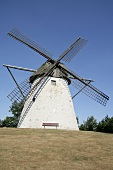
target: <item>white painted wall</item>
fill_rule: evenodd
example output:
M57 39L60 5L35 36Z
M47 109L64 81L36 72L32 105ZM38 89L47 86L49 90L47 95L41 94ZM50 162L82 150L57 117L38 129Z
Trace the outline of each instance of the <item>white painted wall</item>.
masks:
M28 99L25 104L20 119L18 126L18 127L23 128L44 128L42 125L42 123L59 123L59 125L58 129L65 129L78 130L78 124L77 126L76 116L74 110L73 104L70 93L68 85L66 81L66 80L58 78L50 77L48 79L41 89L41 91L37 96L34 102L32 102L32 104L26 116L24 116L25 111L37 90L40 88L38 87L35 91ZM52 85L52 80L56 81L56 85ZM38 80L38 78L33 84L34 87L34 85ZM54 127L45 127L48 128L56 128ZM23 121L21 121L22 119L22 117L24 117Z

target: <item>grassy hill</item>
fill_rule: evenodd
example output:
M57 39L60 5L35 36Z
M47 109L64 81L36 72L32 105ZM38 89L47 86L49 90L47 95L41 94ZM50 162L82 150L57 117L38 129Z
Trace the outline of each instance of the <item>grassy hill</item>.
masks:
M39 129L21 129L1 128L0 131L0 170L57 170L113 170L113 134L108 134L93 132L74 131L70 131Z

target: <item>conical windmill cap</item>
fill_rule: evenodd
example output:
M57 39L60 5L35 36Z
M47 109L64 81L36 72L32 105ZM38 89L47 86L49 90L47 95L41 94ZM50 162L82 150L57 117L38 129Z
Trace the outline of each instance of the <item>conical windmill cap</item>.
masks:
M36 79L41 77L49 70L50 70L53 65L54 64L49 61L46 61L41 67L37 69L37 70L29 79L30 83L33 83ZM63 78L68 81L68 84L72 83L71 82L71 81L68 76L67 72L66 72L59 67L58 67L56 68L55 68L51 74L48 76L59 78ZM61 63L58 65L61 66L65 67L65 65Z

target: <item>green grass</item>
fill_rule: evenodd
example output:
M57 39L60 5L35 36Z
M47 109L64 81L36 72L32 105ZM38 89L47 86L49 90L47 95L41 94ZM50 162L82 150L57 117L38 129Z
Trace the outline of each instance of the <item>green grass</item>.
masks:
M0 131L0 170L36 170L34 169L41 170L113 170L113 134L108 134L93 132L74 131L70 131L39 129L21 129L1 128Z

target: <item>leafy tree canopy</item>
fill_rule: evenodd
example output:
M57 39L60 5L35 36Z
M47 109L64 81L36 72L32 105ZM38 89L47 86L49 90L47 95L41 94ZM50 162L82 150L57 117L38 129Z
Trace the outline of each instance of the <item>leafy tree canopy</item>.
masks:
M107 116L109 115L105 116L104 120L103 118L98 124L96 120L93 116L87 118L87 121L84 121L83 124L82 123L79 127L80 130L91 131L103 132L108 133L113 133L113 117L110 118L110 117Z
M113 133L113 117L109 118L108 115L98 123L97 127L97 131L100 132Z
M23 102L19 103L16 101L15 100L10 108L9 112L11 112L15 117L19 117L22 111L23 107L23 103L21 103Z
M92 116L90 117L88 117L86 122L85 120L84 123L80 125L79 129L81 130L94 131L95 131L97 126L97 122L95 118Z
M0 123L1 127L17 127L18 121L19 121L19 117L22 111L23 107L23 102L19 103L16 101L15 100L10 108L9 112L10 112L14 115L11 117L7 117L2 121Z

